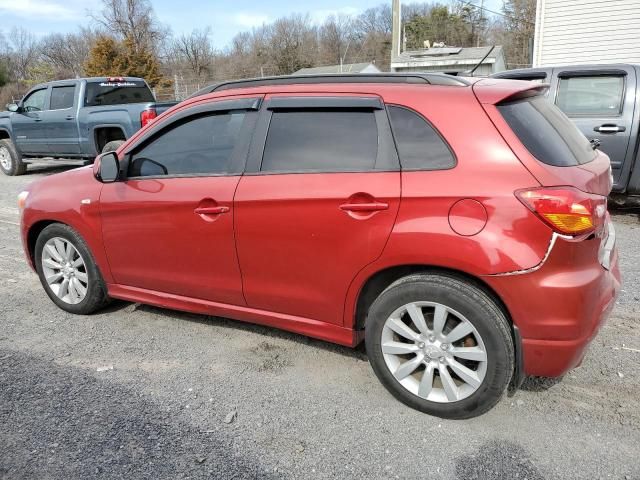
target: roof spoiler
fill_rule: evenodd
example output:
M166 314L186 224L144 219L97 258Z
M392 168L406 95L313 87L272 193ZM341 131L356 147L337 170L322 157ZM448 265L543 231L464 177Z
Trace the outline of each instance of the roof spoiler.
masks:
M495 78L488 78L475 83L472 87L474 93L479 102L483 104L497 104L545 94L549 88L548 84L535 83L528 81L499 79Z

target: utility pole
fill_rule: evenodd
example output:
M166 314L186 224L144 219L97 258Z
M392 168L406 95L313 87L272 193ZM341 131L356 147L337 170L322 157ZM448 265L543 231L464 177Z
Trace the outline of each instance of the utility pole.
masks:
M483 16L484 8L483 10L484 0L481 0L480 7L480 18L478 26L477 41L477 47L480 47L480 29L482 29L483 21Z
M349 39L344 53L345 54L340 56L340 73L343 73L343 63L345 59L350 45L351 39L350 37Z

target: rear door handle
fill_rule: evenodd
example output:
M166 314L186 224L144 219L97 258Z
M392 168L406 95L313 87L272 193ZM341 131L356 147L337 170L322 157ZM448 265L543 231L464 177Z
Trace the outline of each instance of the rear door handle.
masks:
M603 133L613 133L624 132L626 129L626 127L613 124L605 124L600 126L594 127L594 131L596 132Z
M361 212L371 212L376 211L387 210L390 206L386 203L380 202L371 202L367 203L347 203L340 205L340 209L344 211Z
M64 118L67 120L74 120L75 118L74 116L70 115L69 115Z
M217 206L215 207L199 207L194 210L194 214L195 213L199 215L216 215L228 212L229 211L229 207L223 206Z

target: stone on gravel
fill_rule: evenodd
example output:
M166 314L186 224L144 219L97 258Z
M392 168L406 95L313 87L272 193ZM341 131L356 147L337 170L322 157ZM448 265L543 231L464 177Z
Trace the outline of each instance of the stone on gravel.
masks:
M97 367L96 371L98 372L102 372L109 371L114 369L114 366L112 365L109 365L105 366Z
M224 423L229 424L233 422L236 419L237 415L237 410L234 409L227 414L224 419Z

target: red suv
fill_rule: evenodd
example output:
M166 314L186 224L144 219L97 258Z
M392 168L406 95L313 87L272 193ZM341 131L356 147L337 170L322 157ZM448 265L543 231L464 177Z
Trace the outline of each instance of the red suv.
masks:
M41 179L19 196L23 246L48 295L61 309L78 314L92 313L114 298L264 324L347 346L357 346L363 339L375 374L394 396L411 407L445 418L468 418L490 410L509 386L517 388L525 375L558 376L580 363L584 350L610 312L620 286L615 235L605 205L612 183L609 158L596 149L557 108L544 99L544 86L519 81L466 79L434 74L381 74L274 78L219 84L167 111L113 152L100 156L94 165Z

